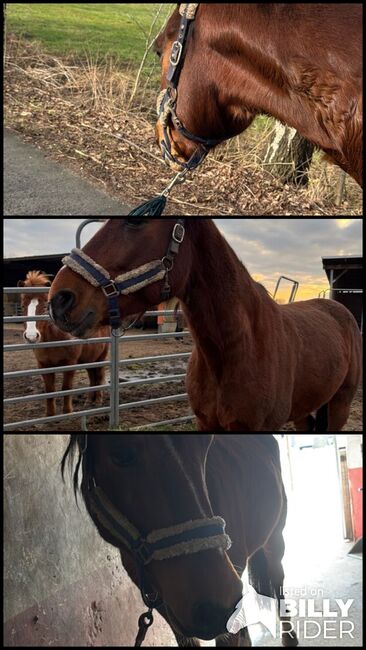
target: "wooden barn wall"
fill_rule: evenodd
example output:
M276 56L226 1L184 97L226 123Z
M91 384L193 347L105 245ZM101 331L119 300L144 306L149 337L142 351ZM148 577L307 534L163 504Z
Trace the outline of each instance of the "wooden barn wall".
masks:
M55 434L4 434L4 474L5 568L4 577L5 611L4 643L6 647L27 646L126 646L134 644L138 617L144 610L140 595L121 566L118 552L99 537L82 504L77 508L69 480L63 485L60 474L60 460L66 447L68 436ZM156 614L156 622L148 634L146 645L174 645L172 633L162 619Z

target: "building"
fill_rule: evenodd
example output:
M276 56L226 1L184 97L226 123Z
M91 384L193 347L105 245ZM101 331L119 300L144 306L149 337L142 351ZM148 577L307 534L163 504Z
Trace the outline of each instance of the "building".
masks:
M363 258L360 256L338 256L334 257L322 257L323 267L328 277L330 288L330 297L348 308L356 318L362 333L363 329L363 283L362 279L363 273ZM326 292L323 292L324 296Z

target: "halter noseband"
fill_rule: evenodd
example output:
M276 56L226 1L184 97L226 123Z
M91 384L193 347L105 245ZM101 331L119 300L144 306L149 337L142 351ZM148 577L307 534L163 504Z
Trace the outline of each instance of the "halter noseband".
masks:
M162 302L168 301L171 296L171 288L169 280L169 274L174 266L175 259L185 238L185 219L177 219L166 255L160 260L155 260L123 274L112 279L108 271L79 249L73 249L71 253L62 260L63 264L82 277L94 287L101 288L108 301L108 307L110 323L113 330L117 330L121 325L121 319L118 298L122 295L128 295L136 292L158 281L165 280L164 286L161 295Z
M220 517L203 518L157 530L144 535L124 516L117 509L97 484L92 463L87 482L88 491L87 504L91 513L101 526L105 530L110 534L118 547L122 546L128 549L138 566L140 579L140 590L145 605L149 608L149 612L141 616L139 622L139 633L135 644L140 646L145 637L147 630L153 623L153 609L163 606L163 602L157 593L149 593L145 572L145 567L153 561L160 561L213 549L229 550L231 543L230 537L225 532L226 522ZM83 467L86 472L86 455L88 451L88 434L85 434L85 443L81 451L84 461Z
M177 116L176 112L178 93L178 86L180 74L184 64L185 51L190 28L196 16L197 9L200 4L186 4L182 3L179 8L179 12L182 17L177 38L172 47L167 75L167 87L161 91L158 98L157 105L157 111L162 129L163 133L163 139L161 145L164 161L168 160L180 166L182 170L192 170L198 166L204 159L208 153L210 147L214 146L222 142L222 139L211 139L203 138L192 133L184 126ZM185 164L178 160L172 153L168 129L170 120L173 124L174 128L186 138L198 144L199 145L189 160Z

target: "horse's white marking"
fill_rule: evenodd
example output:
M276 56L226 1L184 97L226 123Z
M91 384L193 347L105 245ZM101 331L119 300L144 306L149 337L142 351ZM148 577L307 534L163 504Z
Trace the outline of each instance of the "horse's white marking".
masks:
M177 451L172 442L168 434L163 434L163 440L166 446L169 450L172 456L176 462L179 468L183 474L192 493L201 514L205 517L207 514L203 508L196 490L191 477L189 475L182 458Z
M23 334L24 339L29 343L33 343L40 342L41 338L41 334L37 328L36 322L26 322L26 328ZM35 298L30 301L27 311L27 316L32 317L36 316L36 312L39 300Z

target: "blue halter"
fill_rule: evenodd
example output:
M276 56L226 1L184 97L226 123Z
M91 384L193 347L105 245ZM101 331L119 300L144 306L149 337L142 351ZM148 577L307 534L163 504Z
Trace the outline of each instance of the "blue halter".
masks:
M117 330L122 324L118 300L121 295L128 295L136 292L158 281L166 279L162 293L162 301L167 301L171 296L171 287L169 281L169 273L173 270L175 258L178 254L185 237L185 219L178 219L174 227L168 250L165 256L160 260L155 260L112 279L108 271L79 249L73 249L71 253L62 260L63 264L82 277L94 287L101 288L108 301L108 308L110 323L113 330Z

